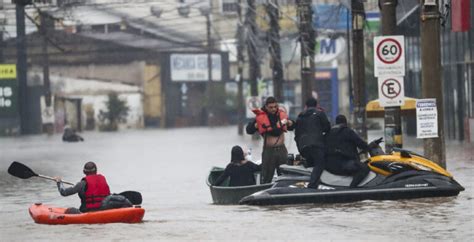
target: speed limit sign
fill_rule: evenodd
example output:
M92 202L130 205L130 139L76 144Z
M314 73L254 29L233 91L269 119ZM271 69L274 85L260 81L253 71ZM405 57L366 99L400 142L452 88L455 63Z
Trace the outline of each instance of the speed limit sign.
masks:
M405 59L404 40L404 36L379 36L374 38L374 74L376 77L387 76L405 76Z

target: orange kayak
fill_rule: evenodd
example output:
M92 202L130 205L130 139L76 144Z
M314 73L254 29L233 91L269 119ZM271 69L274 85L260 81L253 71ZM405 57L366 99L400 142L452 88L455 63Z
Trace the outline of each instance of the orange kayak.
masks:
M48 205L44 205L40 203L36 203L29 208L29 212L34 221L39 224L89 224L112 223L137 223L141 222L144 216L145 210L140 207L134 207L113 209L90 212L78 214L65 214L66 208L62 208L52 207Z

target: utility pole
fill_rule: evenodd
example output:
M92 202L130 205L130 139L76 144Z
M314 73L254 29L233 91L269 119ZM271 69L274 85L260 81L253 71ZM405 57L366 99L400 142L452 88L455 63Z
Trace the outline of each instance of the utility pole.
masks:
M280 37L279 30L280 32L279 19L279 8L277 0L269 0L266 6L267 14L269 15L270 23L270 30L268 34L269 41L270 45L270 53L272 58L271 69L272 67L273 86L273 90L274 96L279 102L283 102L283 69L281 57Z
M312 97L312 93L313 89L312 87L314 80L315 66L314 59L315 41L316 35L314 30L312 26L312 16L313 12L311 7L312 1L310 0L297 0L297 8L300 21L299 26L300 34L301 56L301 86L302 106L304 106L306 99Z
M207 109L208 113L207 122L208 126L213 126L214 113L213 102L213 95L214 89L213 91L212 68L212 51L211 28L211 23L212 5L212 1L209 1L209 7L200 7L201 14L206 17L206 28L207 50L207 62L208 78L206 90L207 92Z
M54 118L54 113L52 105L52 97L50 84L49 65L48 42L48 29L50 25L51 20L52 20L50 16L45 12L40 11L40 30L43 37L42 49L43 55L43 77L45 92L45 101L46 107L45 109L47 113L45 116L48 115L48 118ZM51 136L54 132L54 127L53 122L47 122L44 126L45 131ZM50 120L53 121L55 120Z
M243 135L244 118L245 109L244 111L245 106L244 103L245 103L243 95L243 70L244 58L243 54L244 48L244 29L242 15L242 0L238 0L237 8L238 20L238 25L236 34L238 39L237 48L238 70L238 76L237 80L238 90L237 96L238 126L238 135Z
M20 122L20 126L21 134L27 134L31 133L28 120L29 120L29 117L27 108L28 104L27 67L27 43L25 31L25 5L30 4L31 1L24 0L22 1L18 0L15 2L16 6L16 21L17 35L16 39L17 57L17 76L19 84L19 100Z
M260 76L261 71L260 67L260 63L258 59L258 33L256 23L256 9L255 0L247 0L247 4L248 8L246 14L246 23L248 27L247 44L248 47L249 69L250 95L254 97L258 96L257 80Z
M353 53L352 58L354 78L353 77L354 105L354 128L361 137L366 140L367 138L366 118L365 107L366 103L365 86L365 67L364 44L364 33L363 29L365 21L365 11L363 3L361 0L351 0L352 24L352 39L353 47L352 49Z
M0 63L3 63L4 61L4 50L5 46L4 48L3 32L3 27L4 23L2 19L0 19L0 26L1 24L0 29Z
M384 118L385 128L384 126L385 136L385 148L387 153L390 153L394 147L402 148L402 132L401 123L400 106L393 107L385 107ZM379 5L381 8L382 35L394 35L396 32L396 7L398 3L398 0L379 0Z
M442 75L441 56L440 51L441 47L440 40L440 27L439 0L431 1L421 0L421 53L422 61L422 94L423 98L435 98L438 112L438 138L428 138L424 139L424 155L429 159L434 161L446 169L446 157L444 135L443 100L442 89Z
M208 97L210 102L208 102L208 125L213 126L213 120L214 112L213 103L212 96L213 98L212 67L212 53L211 32L211 27L210 12L206 17L207 40L207 49L208 53L207 53L208 75Z

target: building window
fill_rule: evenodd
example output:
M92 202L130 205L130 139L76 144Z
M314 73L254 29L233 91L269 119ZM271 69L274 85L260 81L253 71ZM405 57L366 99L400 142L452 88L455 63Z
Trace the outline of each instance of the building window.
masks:
M221 13L226 14L235 14L237 13L238 5L238 0L221 0Z

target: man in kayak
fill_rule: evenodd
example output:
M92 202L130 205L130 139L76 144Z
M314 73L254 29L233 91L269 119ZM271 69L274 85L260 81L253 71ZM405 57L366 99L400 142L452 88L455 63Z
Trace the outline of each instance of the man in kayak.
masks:
M325 113L322 109L317 107L317 100L314 98L309 98L305 104L305 110L298 115L295 126L295 139L299 153L306 159L308 166L314 166L308 186L309 188L322 189L328 189L328 187L320 186L320 177L324 169L325 159L325 141L324 137L331 127L330 123Z
M256 183L254 173L261 170L260 165L257 165L251 161L247 160L244 156L244 152L240 146L234 146L231 151L231 161L225 169L223 175L219 176L213 185L218 186L227 178L230 177L229 186L242 186L255 185Z
M343 114L336 117L336 125L332 127L326 137L327 143L327 159L326 168L328 171L337 175L354 176L350 186L351 188L355 188L367 175L371 169L364 163L360 162L360 156L359 158L358 148L364 151L369 151L369 145L363 140L360 137L355 131L348 127L346 118Z
M90 211L99 210L101 206L102 201L106 197L110 195L110 190L106 180L104 176L100 174L97 174L97 165L93 162L87 162L84 166L83 172L86 176L79 182L74 186L65 188L62 182L60 177L55 177L59 192L63 196L67 196L72 195L77 193L81 200L81 205L79 209L80 212L86 212ZM73 208L69 208L66 213L78 213Z
M251 110L256 114L255 129L264 137L264 145L262 155L262 176L261 183L270 183L272 180L274 175L275 169L278 169L281 164L286 164L288 153L284 143L285 138L284 133L293 129L293 121L289 119L285 111L279 108L277 101L274 97L268 97L265 102L265 106L260 109ZM247 126L247 134L251 128Z

